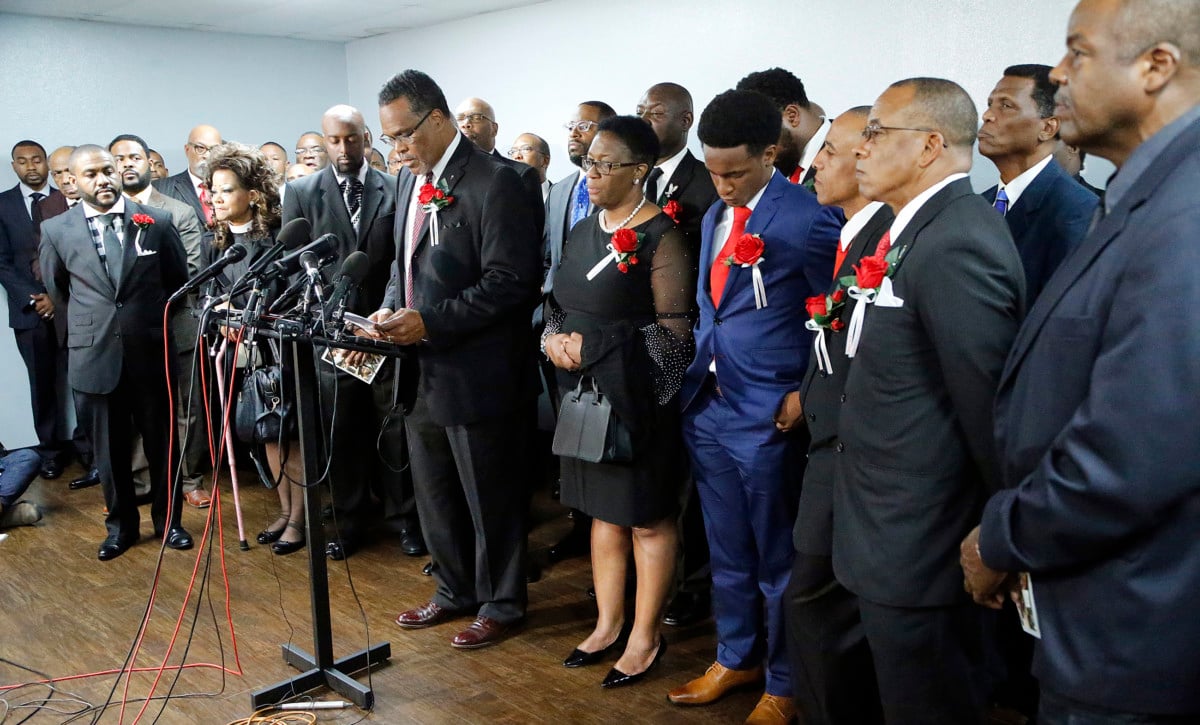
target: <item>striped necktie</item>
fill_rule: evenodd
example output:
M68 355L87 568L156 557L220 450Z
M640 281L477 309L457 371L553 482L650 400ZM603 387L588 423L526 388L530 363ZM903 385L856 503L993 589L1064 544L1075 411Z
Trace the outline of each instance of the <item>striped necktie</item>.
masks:
M997 192L994 204L994 207L1002 216L1006 214L1009 204L1009 199L1004 188L1000 187Z

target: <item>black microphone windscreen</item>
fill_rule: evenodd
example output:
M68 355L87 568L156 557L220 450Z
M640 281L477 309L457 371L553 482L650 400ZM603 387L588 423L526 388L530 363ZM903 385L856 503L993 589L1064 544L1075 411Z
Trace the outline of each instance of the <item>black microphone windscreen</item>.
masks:
M234 263L243 259L248 255L249 251L245 245L238 243L227 248L223 255L223 259L229 263Z
M367 255L361 251L356 251L347 256L341 268L341 274L348 276L355 284L359 283L367 276L369 269L369 261Z
M311 239L312 231L310 222L301 216L290 221L282 227L275 241L287 250L295 249L308 243Z

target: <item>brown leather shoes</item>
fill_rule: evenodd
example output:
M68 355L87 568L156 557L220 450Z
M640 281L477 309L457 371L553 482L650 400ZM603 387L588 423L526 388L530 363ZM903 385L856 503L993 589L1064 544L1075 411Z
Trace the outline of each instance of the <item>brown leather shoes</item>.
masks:
M499 641L512 625L503 623L485 616L478 616L468 628L458 633L451 642L452 646L459 649L477 649L491 645Z
M746 725L787 725L793 721L797 714L797 709L792 698L768 694L764 693L752 713L745 722Z
M405 629L420 629L430 627L456 617L456 613L444 608L432 601L430 601L423 605L403 612L395 620L396 624Z
M192 507L200 509L208 508L211 504L211 496L206 490L198 488L187 492L184 496L185 501Z
M670 691L667 698L676 705L704 705L714 702L734 690L761 683L764 676L762 666L747 670L733 670L726 667L715 661L708 669L704 675Z

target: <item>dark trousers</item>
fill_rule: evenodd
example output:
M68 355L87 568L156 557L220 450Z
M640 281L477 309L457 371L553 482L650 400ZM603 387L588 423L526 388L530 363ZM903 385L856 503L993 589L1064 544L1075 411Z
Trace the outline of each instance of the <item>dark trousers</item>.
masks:
M857 597L839 584L834 576L831 557L797 553L785 597L789 654L791 658L796 700L804 715L802 720L806 725L839 724L872 725L883 721L871 652L863 631Z
M1116 711L1079 702L1053 692L1043 689L1041 693L1037 721L1040 725L1194 725L1200 721L1200 712L1187 715L1157 715Z
M888 725L961 725L980 722L983 710L983 689L981 635L977 606L972 603L944 607L908 608L886 606L858 599L862 623L873 658L884 716Z
M106 395L74 391L77 414L84 423L94 450L94 465L99 471L106 505L109 511L104 522L108 533L132 541L139 532L139 516L131 467L132 440L135 430L141 434L149 466L152 501L151 513L156 532L180 524L182 494L176 478L168 523L168 481L172 481L178 454L178 440L172 456L168 461L170 414L166 383L162 377L155 380L132 379L128 372L123 372L116 388Z
M182 302L171 319L179 377L176 383L176 417L178 429L177 444L181 449L181 474L183 491L190 491L202 485L202 473L207 457L209 446L206 415L202 399L199 366L206 363L205 359L196 360L198 321L193 315L193 309Z
M679 592L701 596L710 594L712 581L709 552L700 499L693 477L689 474L685 481L680 503L680 512L677 524L680 539L676 570L676 575Z
M319 383L322 425L321 434L323 444L328 446L332 437L332 446L325 452L329 457L329 472L336 531L328 531L331 541L335 537L356 540L364 535L371 504L370 488L378 457L375 445L378 429L373 426L374 406L371 387L354 377L340 372L318 358L324 349L318 347L316 363Z
M526 514L522 457L528 447L524 440L527 426L520 424L517 413L466 425L443 427L432 422L425 401L418 398L405 421L418 511L423 526L426 544L436 565L433 574L438 587L433 602L452 610L473 612L508 624L524 617L527 599L523 562L526 545L524 518Z
M377 467L371 480L375 482L375 494L382 504L384 527L393 533L419 526L405 433L403 412L395 402L397 397L395 387L395 361L386 361L371 385L373 421L375 428L369 435L369 442L372 449L370 459Z
M58 347L55 330L51 321L42 320L33 328L26 330L14 330L17 346L27 369L34 426L39 442L38 450L44 458L53 458L57 456L59 449L56 427L58 412L57 380L60 369Z

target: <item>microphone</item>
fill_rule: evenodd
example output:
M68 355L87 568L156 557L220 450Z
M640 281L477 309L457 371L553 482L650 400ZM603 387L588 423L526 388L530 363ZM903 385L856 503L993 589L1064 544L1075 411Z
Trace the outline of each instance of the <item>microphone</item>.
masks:
M308 220L302 217L298 217L285 224L276 237L276 243L269 249L258 257L249 267L246 272L232 287L228 292L231 297L241 293L252 286L253 280L261 277L264 269L286 251L295 249L307 243L311 238L311 225Z
M325 308L325 314L328 319L340 307L344 307L345 299L351 291L359 285L369 272L369 263L367 255L361 251L356 251L348 255L342 266L333 291Z
M173 301L193 290L220 274L226 267L245 258L248 254L248 249L243 245L239 243L227 248L221 257L191 278L171 296L170 300Z
M310 252L315 258L322 258L335 253L338 242L336 234L329 233L322 236L303 247L275 261L264 271L263 276L268 279L290 276L301 269L301 257Z
M321 264L317 254L310 250L306 250L301 253L299 261L306 274L306 281L309 290L315 293L316 299L318 304L323 303L323 283L320 276L320 270ZM308 300L307 292L304 300Z

